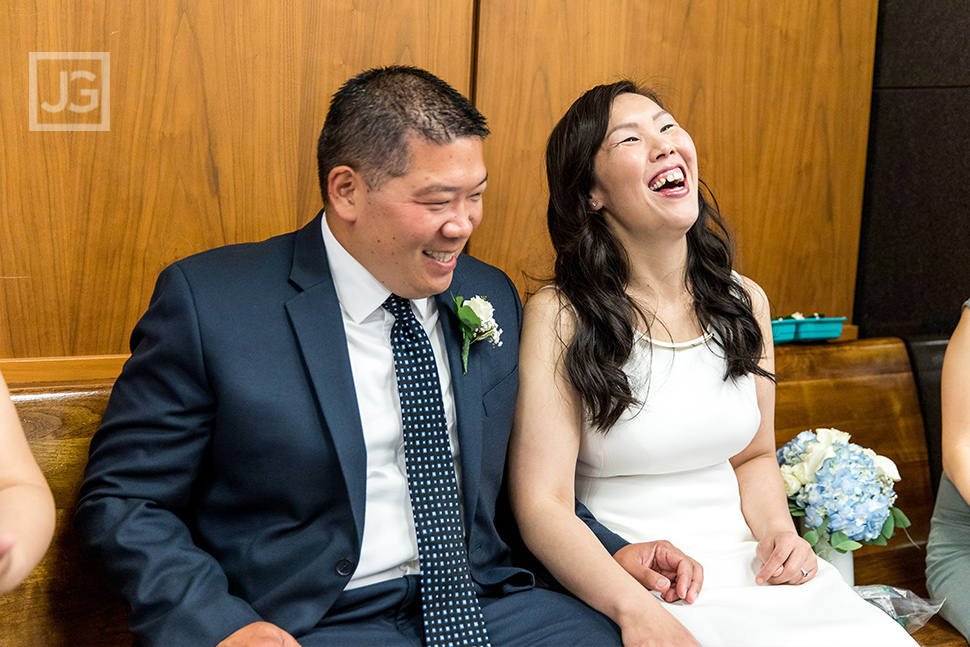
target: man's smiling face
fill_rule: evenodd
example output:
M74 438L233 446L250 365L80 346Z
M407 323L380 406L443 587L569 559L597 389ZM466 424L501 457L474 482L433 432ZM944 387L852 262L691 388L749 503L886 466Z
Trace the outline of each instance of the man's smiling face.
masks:
M465 137L441 146L412 137L409 142L409 167L405 175L388 179L379 188L362 190L358 195L354 221L349 230L351 238L345 246L357 260L391 292L407 299L423 298L441 293L450 285L458 255L482 218L482 196L487 180L481 137Z

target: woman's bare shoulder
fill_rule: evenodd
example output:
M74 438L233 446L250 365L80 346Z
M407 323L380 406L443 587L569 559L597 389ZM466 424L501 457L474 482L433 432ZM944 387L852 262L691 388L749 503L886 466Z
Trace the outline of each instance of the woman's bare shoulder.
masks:
M524 327L552 333L560 339L568 339L573 328L574 322L574 312L566 296L552 284L540 289L529 298L524 307Z
M769 302L767 295L760 285L750 278L739 274L735 274L740 280L743 287L748 294L751 300L753 309L756 314L760 312L768 313L770 309Z

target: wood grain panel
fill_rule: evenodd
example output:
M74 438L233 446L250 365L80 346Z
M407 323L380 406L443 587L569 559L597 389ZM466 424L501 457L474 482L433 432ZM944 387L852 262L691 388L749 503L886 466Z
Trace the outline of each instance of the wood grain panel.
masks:
M0 359L0 372L9 385L66 382L84 380L92 380L115 381L129 355L117 355Z
M532 286L523 275L551 273L551 250L545 230L546 191L542 158L549 131L573 100L591 86L629 75L660 90L667 106L694 137L699 153L702 175L710 185L739 241L740 269L764 286L778 314L797 310L851 316L865 163L877 1L797 0L788 1L634 0L483 0L476 96L495 133L485 147L491 179L484 221L471 242L475 255L508 271L522 290Z
M314 146L332 93L351 75L374 65L410 63L426 67L468 93L472 63L473 0L377 0L341 1L293 0L128 2L124 0L7 0L0 17L0 159L0 357L35 357L124 353L132 326L146 307L156 275L168 263L201 250L228 243L258 240L296 228L311 218L320 206ZM31 132L28 127L28 52L110 52L111 124L107 132Z

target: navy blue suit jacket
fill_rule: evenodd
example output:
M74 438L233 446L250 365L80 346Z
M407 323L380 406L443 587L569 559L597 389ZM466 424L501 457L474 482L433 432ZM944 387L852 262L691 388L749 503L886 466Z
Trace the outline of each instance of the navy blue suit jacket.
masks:
M259 620L270 621L297 636L318 623L347 584L359 558L365 502L365 449L340 310L327 261L318 217L301 230L262 242L218 248L177 262L161 272L149 308L132 333L132 355L116 383L102 425L93 440L76 518L79 534L131 605L131 627L139 643L173 646L214 644L243 625ZM459 259L450 289L436 297L454 384L466 534L472 577L488 594L505 594L534 585L530 572L514 567L495 521L518 382L518 338L522 311L517 292L505 273L464 255ZM503 347L482 343L472 345L465 375L460 364L461 335L449 296L487 295L503 332Z

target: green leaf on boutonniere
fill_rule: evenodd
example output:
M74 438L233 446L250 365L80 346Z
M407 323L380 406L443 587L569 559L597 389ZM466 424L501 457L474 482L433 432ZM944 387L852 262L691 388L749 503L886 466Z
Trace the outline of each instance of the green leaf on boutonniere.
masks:
M464 298L461 296L456 296L452 295L456 314L458 316L462 334L461 362L463 370L463 374L467 372L468 357L472 340L474 336L474 332L480 324L480 319L470 307L464 304Z
M481 324L481 321L472 308L464 304L464 298L460 296L454 297L455 310L461 324L462 329L466 336L475 332Z
M461 363L462 361L463 374L467 374L467 367L469 351L470 351L471 339L469 336L465 335L463 339L461 354Z

